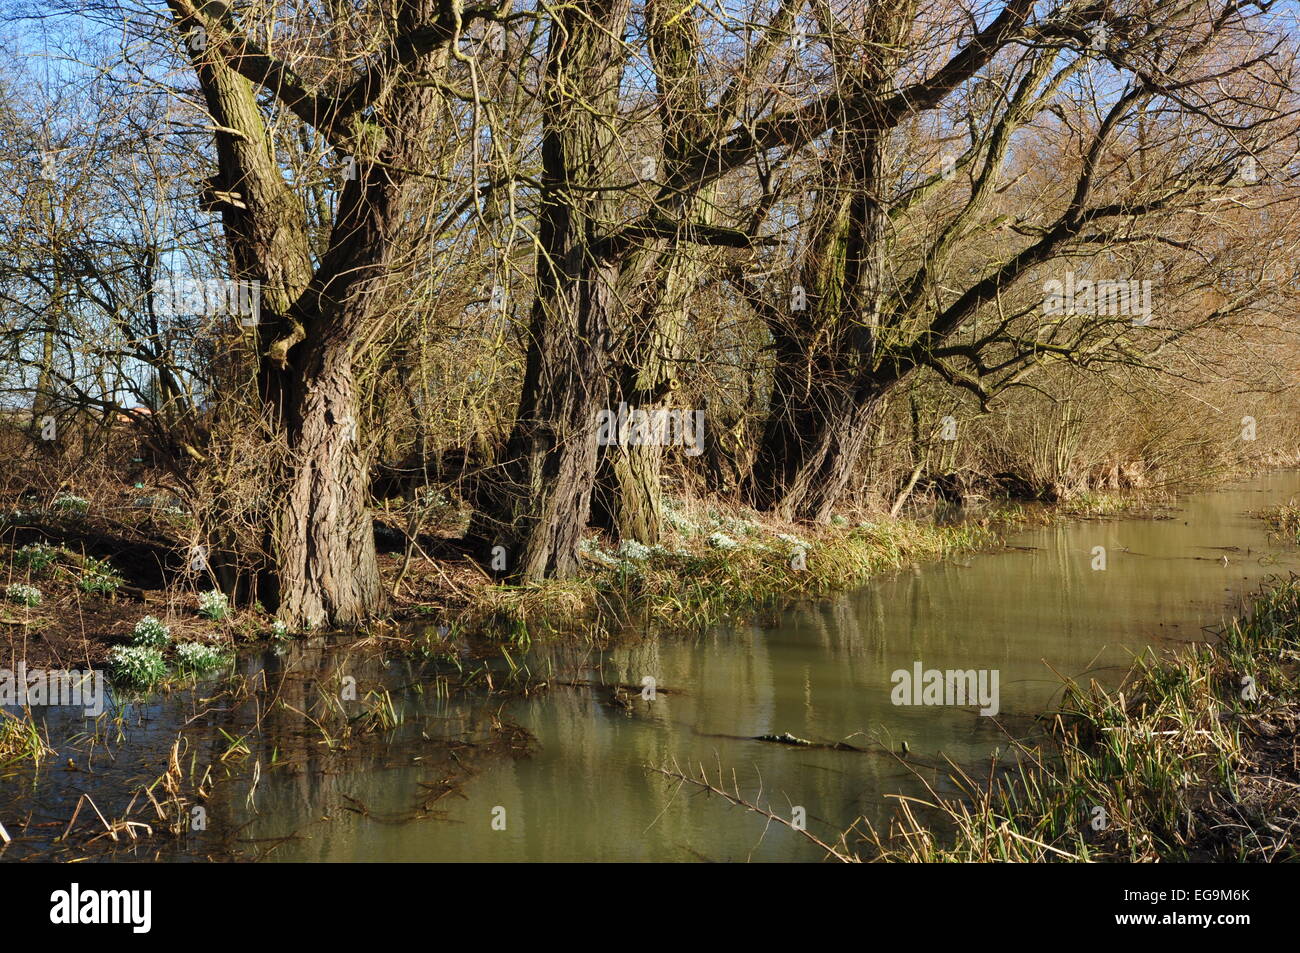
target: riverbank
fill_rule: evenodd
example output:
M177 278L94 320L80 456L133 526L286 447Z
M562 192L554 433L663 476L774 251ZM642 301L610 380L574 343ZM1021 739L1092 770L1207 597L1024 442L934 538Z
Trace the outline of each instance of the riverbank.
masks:
M1246 613L1228 623L1213 643L1159 656L1145 654L1117 689L1068 682L1064 705L1045 721L1046 735L1039 743L1013 742L1012 767L993 765L987 775L958 770L954 777L963 795L901 802L896 820L884 831L867 830L862 852L871 859L906 862L1179 861L1285 861L1300 858L1300 621L1300 577L1295 576L1259 594Z
M532 634L572 631L578 618L587 637L600 641L634 622L680 630L698 630L721 621L750 618L802 599L815 599L854 588L884 572L999 548L1007 532L1067 520L1155 517L1162 513L1172 498L1162 492L1087 492L1054 504L1026 504L1001 499L967 511L932 505L907 518L881 516L853 521L840 516L821 526L781 523L744 508L697 501L670 500L664 542L651 548L630 541L616 546L593 534L583 542L584 570L576 579L518 587L497 585L480 572L453 599L438 606L453 618L457 626L517 640ZM428 612L429 604L416 604L414 611Z
M966 513L940 504L919 508L909 517L836 518L824 527L781 523L741 507L677 498L669 500L664 538L659 545L615 544L593 533L583 543L581 572L573 579L525 585L503 583L469 557L457 540L457 525L412 537L400 531L401 520L387 510L376 514L381 576L390 595L389 613L365 629L383 639L405 641L413 654L440 656L453 649L495 653L494 644L523 645L538 637L566 637L601 643L632 624L690 631L852 588L883 572L999 547L1006 531L1058 520L1150 516L1168 499L1160 494L1088 493L1051 505L995 501ZM54 669L111 665L118 649L136 644L136 628L145 617L160 620L176 643L205 645L224 655L303 635L288 631L259 606L229 606L203 570L186 559L193 520L172 500L125 490L104 490L83 497L60 491L51 500L15 499L0 507L0 666Z

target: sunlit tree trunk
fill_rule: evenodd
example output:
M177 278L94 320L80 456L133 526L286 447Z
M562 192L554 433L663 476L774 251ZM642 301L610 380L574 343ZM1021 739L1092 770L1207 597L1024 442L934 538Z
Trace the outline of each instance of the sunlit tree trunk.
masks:
M679 399L677 367L686 353L691 306L705 269L705 248L676 234L656 242L632 257L625 270L640 293L631 295L640 305L635 321L625 333L625 343L613 378L612 409L622 404L652 414L664 408L690 413L694 408L672 406ZM704 120L708 108L702 81L699 31L694 15L673 3L657 0L647 4L647 36L651 63L655 72L663 146L662 162L655 162L656 180L676 183L681 176L691 147L705 135ZM663 520L662 470L665 452L685 452L682 447L669 451L659 443L602 447L592 521L610 530L616 537L653 545L659 543ZM701 187L672 188L662 200L663 210L675 221L711 225L716 221L716 184Z
M597 462L597 414L607 407L610 335L618 307L619 262L603 248L617 214L615 133L611 126L617 114L625 51L623 40L630 8L627 0L605 0L582 7L554 9L542 93L542 183L535 301L531 313L525 373L516 418L500 462L480 483L469 536L489 564L521 579L570 576L578 566L579 543L588 521Z
M352 142L357 175L345 183L328 244L317 265L310 254L306 209L278 166L273 142L251 83L225 55L240 46L237 24L220 10L170 0L181 33L202 25L210 38L204 49L192 50L195 70L216 130L218 172L207 193L221 214L235 276L262 284L261 318L254 332L259 397L274 464L257 596L283 620L294 625L354 625L384 607L367 494L369 463L358 436L359 411L356 379L359 343L389 319L384 285L395 263L411 172L425 155L437 104L429 78L447 62L445 50L417 58L358 92L375 95L374 120L355 111L344 128L330 127L334 137ZM409 35L435 24L450 38L455 28L438 20L446 11L434 0L404 0L394 6L393 30ZM223 515L208 514L221 547ZM329 109L324 112L307 118L326 123Z

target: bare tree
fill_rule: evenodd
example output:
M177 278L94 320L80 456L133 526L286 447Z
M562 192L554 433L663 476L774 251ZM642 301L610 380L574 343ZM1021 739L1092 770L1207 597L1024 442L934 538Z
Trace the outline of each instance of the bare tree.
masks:
M355 12L342 6L296 16L285 25L274 6L236 10L218 0L168 0L175 36L184 41L214 132L217 166L207 194L221 216L235 277L259 282L263 291L261 322L257 327L258 395L280 468L265 547L271 559L258 595L284 619L297 624L352 624L376 612L383 604L367 497L369 464L358 440L359 413L355 364L359 352L401 315L383 292L399 264L413 183L429 170L429 154L447 95L445 73L465 55L458 46L464 28L477 19L500 19L496 8L430 0L408 0ZM304 198L283 173L272 126L282 120L302 123L343 156L347 170L323 251L313 255ZM257 37L276 37L276 22L289 27L280 53L265 48Z
M1046 360L1138 360L1134 339L1145 333L1166 340L1186 335L1188 328L1134 328L1126 315L1102 312L1041 320L1044 294L1018 286L1052 262L1105 247L1195 245L1195 222L1224 199L1241 195L1240 163L1258 160L1265 169L1294 130L1293 51L1285 36L1269 29L1268 5L1230 3L1192 9L1179 4L1064 4L1039 23L1030 20L1028 5L1009 4L995 23L1012 16L1016 41L995 59L989 41L976 38L942 68L909 86L906 77L923 74L928 22L913 2L875 5L863 23L822 6L818 18L837 71L835 147L824 160L801 277L808 307L795 311L747 286L743 288L772 328L775 357L771 404L748 494L755 504L789 517L824 521L845 492L863 449L872 415L889 391L923 367L986 401ZM935 132L950 138L963 110L969 130L965 148L920 177L902 134L924 112L942 109L961 83L968 102ZM1005 175L1017 144L1035 139L1054 165L1052 185L1027 202ZM946 191L955 195L946 206L925 200Z

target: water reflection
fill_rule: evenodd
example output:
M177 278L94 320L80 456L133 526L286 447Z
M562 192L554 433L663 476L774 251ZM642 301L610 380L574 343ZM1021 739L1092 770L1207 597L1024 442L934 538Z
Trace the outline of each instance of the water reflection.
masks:
M1010 540L1017 549L897 574L851 594L785 611L774 626L722 626L694 639L644 639L599 655L553 647L536 651L528 661L534 670L637 686L647 674L668 690L651 703L634 697L631 712L610 701L606 690L560 687L541 697L509 703L504 710L538 739L534 756L487 766L448 807L446 821L390 828L353 816L276 853L283 860L817 860L820 850L783 828L649 772L646 766L703 764L780 813L803 805L813 830L832 835L862 814L879 824L892 808L887 794L923 790L911 770L888 753L907 741L912 765L942 788L942 759L976 762L1007 741L1000 725L1015 733L1058 698L1061 675L1115 682L1142 648L1204 637L1203 627L1217 623L1266 577L1297 566L1294 552L1277 556L1262 525L1247 513L1300 493L1300 477L1288 472L1186 500L1172 519L1093 521L1037 529ZM980 717L974 708L895 707L890 701L891 673L921 660L927 668L999 670L1001 712L997 719ZM407 797L410 779L400 770L379 777L356 774L350 781L377 804L395 808ZM850 741L868 753L796 748L753 740L753 736L786 733L820 742ZM490 827L494 807L506 809L506 830ZM1106 570L1091 568L1098 545L1106 550Z
M230 856L306 861L818 860L822 851L784 828L648 770L675 763L688 771L703 767L783 815L803 806L811 830L830 839L860 816L880 825L894 809L890 795L924 793L923 781L947 792L945 760L979 763L1059 698L1060 675L1114 683L1142 649L1200 638L1266 578L1300 566L1295 549L1277 549L1249 512L1300 495L1300 474L1290 471L1187 499L1169 519L1080 522L1022 532L1007 551L901 572L836 598L792 607L769 625L721 625L695 637L635 637L606 652L565 645L539 646L523 660L531 673L551 679L550 690L530 697L438 696L420 671L402 663L301 645L245 663L242 675L261 690L238 705L191 692L132 708L89 766L54 765L18 791L5 819L12 833L20 816L27 832L62 826L85 789L109 805L127 801L135 787L153 779L182 726L191 723L184 760L224 765L233 780L212 785L206 804L211 828L175 846L150 846L165 857ZM891 673L920 661L928 669L997 670L1000 714L989 719L966 707L902 707L891 704ZM345 669L362 689L392 687L401 725L337 745L300 714L316 712ZM796 747L754 739L784 733L821 743L847 742L862 751ZM83 720L52 711L51 738L88 730ZM648 702L635 690L648 675L661 690ZM236 739L247 739L247 754L222 762ZM30 839L11 845L7 860L34 850ZM1104 547L1107 569L1093 570L1096 547ZM634 686L615 698L612 684ZM906 743L907 761L893 756Z

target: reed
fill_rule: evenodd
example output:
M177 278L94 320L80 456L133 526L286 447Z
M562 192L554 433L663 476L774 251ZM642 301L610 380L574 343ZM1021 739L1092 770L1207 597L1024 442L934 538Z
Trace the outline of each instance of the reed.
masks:
M1300 543L1300 506L1293 502L1268 509L1259 514L1269 525L1273 532L1293 543Z
M36 767L55 754L28 713L17 715L0 710L0 769L21 765L28 765Z

